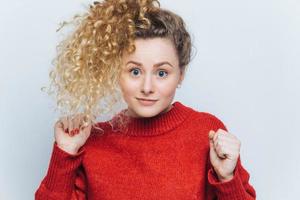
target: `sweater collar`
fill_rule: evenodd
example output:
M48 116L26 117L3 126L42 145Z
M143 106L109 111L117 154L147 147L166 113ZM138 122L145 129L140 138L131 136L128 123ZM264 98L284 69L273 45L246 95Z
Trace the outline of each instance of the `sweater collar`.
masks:
M123 115L127 109L122 110L118 115L124 117L128 120L126 128L119 129L120 132L126 135L135 136L148 136L159 135L169 131L180 125L191 113L194 110L184 105L181 102L177 101L172 104L174 106L170 110L166 112L153 117L145 118L136 118ZM119 116L113 118L110 122L114 122ZM114 127L117 125L114 123Z

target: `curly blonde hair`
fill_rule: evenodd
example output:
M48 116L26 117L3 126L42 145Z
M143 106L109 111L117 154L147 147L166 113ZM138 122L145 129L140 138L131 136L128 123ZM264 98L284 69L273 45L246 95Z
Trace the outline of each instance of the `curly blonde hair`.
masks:
M90 5L88 11L82 15L75 15L73 19L69 22L64 22L58 31L66 25L74 25L75 30L57 45L57 55L54 60L54 67L49 74L51 81L47 94L56 94L57 108L65 115L74 116L78 113L85 113L84 123L89 123L96 124L95 118L109 112L113 111L113 107L122 101L122 95L118 82L121 71L122 60L122 56L125 51L131 53L135 51L134 40L137 38L168 37L173 41L178 53L179 61L181 69L185 69L190 60L191 44L190 37L185 28L183 20L177 15L169 11L161 9L158 0L105 0L103 1L97 1ZM112 120L113 124L126 124L125 117L118 117Z

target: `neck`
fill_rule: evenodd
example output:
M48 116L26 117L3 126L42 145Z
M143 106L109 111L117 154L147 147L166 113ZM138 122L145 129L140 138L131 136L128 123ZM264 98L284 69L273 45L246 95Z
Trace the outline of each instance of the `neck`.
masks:
M172 104L169 109L153 117L139 117L135 118L124 114L126 110L121 111L120 115L115 116L111 121L112 125L120 132L118 133L122 133L126 135L137 136L148 136L159 135L169 131L173 129L183 122L187 118L193 113L193 109L186 106L177 101Z
M124 112L124 113L127 117L136 118L147 118L145 117L140 117L135 114L134 115L134 111L133 113L132 110L127 108ZM174 106L172 104L171 103L168 107L158 114L156 116L158 116L171 110ZM155 116L151 116L154 117L155 117Z

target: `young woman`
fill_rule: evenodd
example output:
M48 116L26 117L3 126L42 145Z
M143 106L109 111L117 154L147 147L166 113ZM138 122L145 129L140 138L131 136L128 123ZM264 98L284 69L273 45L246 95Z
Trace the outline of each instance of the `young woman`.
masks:
M64 199L135 200L139 199L148 200L211 200L215 199L230 200L252 200L256 198L255 190L249 183L249 173L243 168L239 155L241 143L237 137L230 133L219 119L211 114L195 110L177 101L172 103L176 90L184 79L186 68L190 61L191 45L190 37L181 18L174 13L163 9L152 0L107 0L103 2L96 2L82 19L73 35L62 43L55 70L51 73L60 104L73 110L81 106L85 108L83 114L61 118L55 125L55 141L48 171L35 194L35 198L39 200L51 199L56 200ZM118 88L128 107L115 115L111 120L96 123L94 117L104 112L98 105L100 101L108 102L105 107L111 108L117 98Z

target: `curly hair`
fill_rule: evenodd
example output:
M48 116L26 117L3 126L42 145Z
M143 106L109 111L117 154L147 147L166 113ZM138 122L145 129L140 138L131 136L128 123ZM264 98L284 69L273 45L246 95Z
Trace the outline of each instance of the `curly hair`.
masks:
M53 61L54 68L50 71L49 75L51 82L50 86L48 90L48 94L56 94L57 107L63 115L74 116L79 113L85 113L84 123L89 123L96 124L95 117L100 116L105 113L113 112L113 107L123 100L118 82L121 71L122 60L122 56L125 51L131 53L135 51L134 40L140 38L166 37L172 40L176 48L178 55L181 70L185 70L190 61L191 47L191 41L189 33L186 30L184 22L181 17L170 11L160 8L160 3L156 0L105 0L101 2L97 1L90 5L88 11L82 15L75 15L70 22L64 22L57 31L67 25L74 25L75 30L57 45L57 55ZM119 117L124 115L117 115L110 121L112 124L126 124L126 117Z

